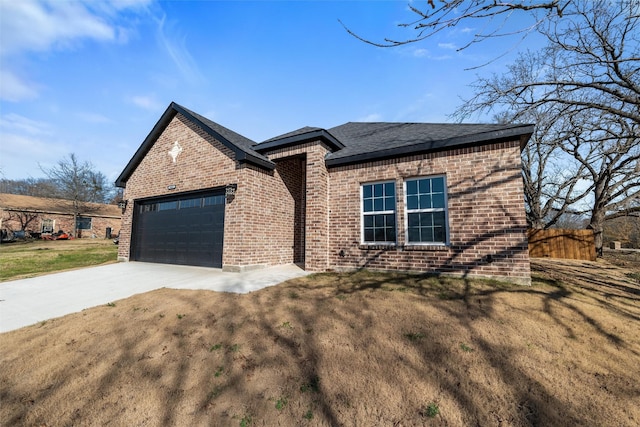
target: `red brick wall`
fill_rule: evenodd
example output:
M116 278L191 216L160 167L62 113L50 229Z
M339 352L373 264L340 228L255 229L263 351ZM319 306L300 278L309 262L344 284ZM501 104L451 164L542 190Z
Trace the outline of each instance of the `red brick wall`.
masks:
M72 235L75 233L73 215L58 214L36 213L36 218L27 225L26 230L32 232L40 233L42 229L42 222L46 219L54 220L54 232L61 230ZM81 238L90 238L95 237L100 238L104 238L106 234L106 228L110 226L113 235L117 235L121 226L121 222L120 218L94 217L90 215L85 215L92 218L92 228L89 230L81 230ZM17 231L21 229L21 224L17 219L9 219L13 216L15 218L15 211L11 216L9 211L2 211L2 228L8 230Z
M305 229L304 236L304 269L310 271L326 271L328 267L329 233L329 197L328 193L329 181L329 173L325 165L325 157L329 150L325 145L318 141L275 150L267 154L271 160L303 156L306 160L304 167L306 174L304 186L305 188L303 204L304 207L301 220L304 224Z
M267 171L251 165L244 165L239 176L237 196L231 205L235 204L233 211L227 210L225 218L225 242L223 260L225 265L232 266L275 265L292 263L294 258L294 215L295 201L284 183L280 174L280 166L274 171Z
M225 228L223 254L223 268L234 269L256 265L273 265L291 263L294 259L294 216L295 204L294 197L281 178L280 172L291 174L290 168L297 166L284 163L273 171L268 171L249 165L236 163L232 151L183 117L179 113L170 123L132 174L127 182L124 196L129 202L123 219L119 255L119 259L128 260L130 255L130 241L134 201L143 198L168 195L209 188L221 187L236 182L238 186L234 199L227 199L225 210ZM173 147L175 141L179 142L183 150L175 164L167 152ZM175 190L167 190L168 186L175 186Z
M233 152L221 143L215 140L181 115L177 114L156 141L129 178L124 193L124 199L128 200L127 207L122 219L122 228L118 255L119 259L128 260L130 255L130 242L134 201L143 198L168 195L196 190L219 187L238 182L239 170L236 165ZM179 142L183 150L174 163L168 152L172 149L175 141ZM226 214L227 219L234 211L233 202L227 207ZM168 186L175 186L174 190L168 190Z
M396 269L422 271L436 271L462 275L506 277L512 281L526 283L530 281L529 260L527 246L519 141L504 143L349 166L330 168L330 232L329 267L336 270L366 267L374 269ZM405 230L403 182L407 178L445 174L448 190L450 246L405 246ZM360 184L365 183L392 179L396 184L397 246L369 246L361 244L360 227Z
M306 194L306 156L298 156L277 161L277 171L291 196L286 198L294 206L288 206L285 213L288 222L285 225L288 232L291 229L291 242L293 249L293 262L298 263L304 263L305 257L305 236Z

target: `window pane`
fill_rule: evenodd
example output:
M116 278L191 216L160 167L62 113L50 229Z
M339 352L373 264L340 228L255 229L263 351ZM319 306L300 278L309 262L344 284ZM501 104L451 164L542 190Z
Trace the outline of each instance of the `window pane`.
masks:
M177 209L178 203L177 201L172 201L174 202L166 202L158 203L158 211L168 210Z
M390 227L386 228L386 241L391 242L396 242L395 227Z
M181 200L179 205L180 209L199 207L200 207L202 198L193 198L195 199L191 199Z
M419 226L420 222L420 218L419 214L408 214L408 226L411 227L415 227Z
M385 200L385 210L394 210L395 198L393 197L387 197L383 200Z
M435 193L443 193L444 191L444 178L440 177L441 178L433 178L432 181L432 191Z
M423 194L426 193L430 193L431 191L431 184L430 186L431 180L429 179L422 179L418 181L419 185L419 192Z
M434 212L433 215L433 220L434 226L439 227L444 227L445 225L445 216L444 212Z
M221 196L211 196L204 198L203 205L203 206L207 206L224 204L225 202L225 196L219 195Z
M429 209L432 207L431 204L431 196L429 195L420 195L420 209Z
M407 189L407 194L409 195L413 195L417 194L418 186L418 185L417 181L413 180L411 181L407 181L406 185Z
M363 188L363 196L364 198L368 198L372 197L372 185L364 185Z
M77 217L76 226L77 229L83 230L87 230L91 229L91 223L92 219L89 217Z
M382 197L383 195L383 184L374 184L374 197Z
M364 227L370 228L373 227L374 221L374 217L370 215L366 215L368 216L364 216Z
M391 182L390 183L386 183L384 184L385 188L385 195L388 196L395 196L395 183Z
M434 229L434 242L439 242L443 243L445 242L444 233L444 228L442 227L438 227Z
M367 242L373 242L374 240L374 234L373 229L365 229L364 232L364 241Z
M429 227L422 227L420 228L421 236L421 242L433 242L433 228Z
M385 218L385 226L395 228L395 215L393 214L388 214L384 216Z
M373 200L369 199L365 199L364 202L364 212L372 212L373 210Z
M418 209L418 197L416 196L408 196L407 199L407 209Z
M380 242L384 242L386 241L385 236L384 228L375 228L374 231L375 241Z
M444 193L435 193L437 194L433 194L432 198L433 208L443 208L445 207L444 198Z
M411 242L420 242L420 239L419 228L415 227L411 228L409 228L408 233L408 241Z
M432 226L433 224L433 213L421 213L420 216L420 225L423 226Z
M377 211L382 211L384 210L384 206L383 201L385 200L381 198L372 199L374 200L374 210Z
M383 227L384 225L384 215L374 215L374 226L377 227Z

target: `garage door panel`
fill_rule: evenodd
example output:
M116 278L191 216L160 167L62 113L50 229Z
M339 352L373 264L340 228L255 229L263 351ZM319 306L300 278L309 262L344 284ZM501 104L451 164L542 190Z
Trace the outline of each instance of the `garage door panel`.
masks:
M136 215L134 226L133 259L140 261L218 267L222 267L222 255L224 224L224 195L209 193L201 196L187 195L181 198L161 199L136 204Z

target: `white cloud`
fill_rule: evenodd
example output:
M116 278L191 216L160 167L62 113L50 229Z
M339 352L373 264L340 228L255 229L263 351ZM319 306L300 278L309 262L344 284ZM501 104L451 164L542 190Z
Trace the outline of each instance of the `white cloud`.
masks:
M30 135L51 135L51 130L49 124L33 120L15 113L10 113L0 117L0 135L7 133L12 133L16 132L21 133L26 133Z
M143 109L152 111L156 111L162 108L162 105L156 100L154 96L136 95L138 96L132 96L129 100L131 103Z
M102 17L92 14L81 1L51 1L22 0L20 1L0 1L0 38L3 42L0 46L0 52L4 54L28 51L45 51L58 46L62 47L69 46L73 40L84 38L100 40L114 40L114 30Z
M453 43L438 43L438 47L444 49L452 50L456 50L458 49L456 45Z
M130 36L130 30L124 26L115 24L118 14L127 9L143 10L152 0L120 0L113 2L82 0L67 1L61 0L0 0L0 83L1 87L0 98L14 102L36 98L38 94L37 86L28 82L11 64L18 58L30 52L46 52L57 49L71 49L76 47L85 39L103 42L126 42Z
M413 56L418 57L424 57L429 55L429 51L426 49L420 48L418 48L413 51Z
M36 89L36 85L18 77L16 74L9 70L0 68L0 98L7 101L16 102L24 100L33 99L37 97L38 93Z
M377 122L381 121L382 117L382 115L378 113L372 113L358 119L355 121L362 122Z
M159 44L166 52L183 76L185 78L192 83L202 83L205 79L186 46L186 37L177 34L172 25L166 25L166 14L162 18L157 20L158 26L158 31L157 35Z

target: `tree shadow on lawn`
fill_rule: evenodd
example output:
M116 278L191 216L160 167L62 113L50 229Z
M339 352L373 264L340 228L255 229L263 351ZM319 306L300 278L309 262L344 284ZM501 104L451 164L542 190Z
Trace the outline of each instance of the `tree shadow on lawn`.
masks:
M471 280L459 280L423 275L383 274L365 271L347 274L325 274L315 276L321 280L326 277L328 284L318 286L314 279L307 285L288 286L301 291L324 289L330 293L324 300L375 292L408 292L424 297L424 303L434 305L447 314L446 318L456 318L467 330L475 345L481 352L485 360L498 375L500 381L519 404L505 413L499 410L491 411L484 407L488 402L478 402L477 395L492 396L493 386L476 382L471 389L460 388L460 379L470 375L465 371L464 354L451 353L451 342L431 340L428 346L416 343L423 353L422 363L411 366L417 378L432 382L434 377L424 377L421 373L425 366L446 366L443 372L432 372L442 390L451 396L469 416L463 423L470 422L484 424L506 421L520 425L590 424L583 408L577 408L571 412L571 401L557 398L546 386L511 361L511 352L508 345L499 349L491 341L478 337L472 325L479 319L491 319L497 316L496 305L503 303L500 295L516 293L525 298L538 297L542 304L542 311L566 332L568 338L575 338L573 321L582 322L591 326L591 331L603 337L617 348L638 355L620 336L608 330L594 317L587 314L570 300L574 294L573 286L551 279L539 280L537 286L527 287L506 285L498 282ZM432 324L421 326L425 336L433 337L428 331L444 325ZM574 315L572 323L564 320L567 311ZM333 405L326 405L322 412L331 414ZM635 315L617 310L619 314L637 319ZM368 329L362 327L358 332L366 336ZM346 313L340 320L347 323L349 318ZM465 307L460 306L456 301L463 302ZM394 352L390 348L381 352ZM354 317L359 313L347 313ZM398 359L407 362L399 354ZM613 304L605 304L611 309ZM538 288L543 284L546 289Z
M587 289L546 276L536 279L533 287L515 286L495 282L420 275L363 271L346 274L317 274L245 295L218 294L205 291L160 290L118 302L115 307L101 307L68 317L84 322L81 330L65 331L65 318L29 328L29 340L47 356L48 334L58 333L60 356L49 369L56 371L37 387L24 386L19 377L1 377L0 400L20 409L3 421L8 425L52 423L53 408L63 407L59 423L80 424L96 419L170 426L185 424L238 425L243 419L263 423L327 425L418 425L428 422L422 410L430 401L440 405L441 415L430 421L450 425L589 425L609 417L618 400L640 394L637 384L624 376L606 392L590 387L589 393L604 393L596 399L562 394L539 368L545 364L531 361L537 356L552 364L555 357L581 357L556 353L581 352L591 336L577 336L578 323L588 325L588 333L601 338L595 349L611 360L639 356L630 342L587 312L582 304L597 304L623 318L637 321L637 314L612 309L625 297L607 303L597 289ZM545 333L566 338L566 349L546 348ZM82 385L82 395L71 402L65 402L75 383ZM115 317L113 330L100 331L101 321ZM621 425L631 425L630 418L607 418ZM590 375L579 371L578 382ZM592 369L606 371L596 363Z

